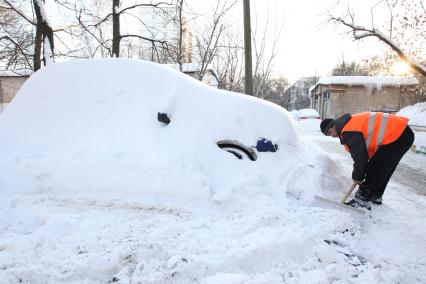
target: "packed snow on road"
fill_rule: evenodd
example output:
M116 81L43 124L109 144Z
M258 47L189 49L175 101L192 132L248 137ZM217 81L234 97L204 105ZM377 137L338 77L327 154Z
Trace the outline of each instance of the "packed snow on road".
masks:
M0 169L0 278L2 283L214 283L424 283L426 272L426 197L419 187L421 180L413 187L403 176L391 182L381 205L362 215L331 207L314 206L315 195L338 202L350 186L351 159L338 142L321 134L318 120L294 121L286 110L256 98L212 88L174 70L151 62L119 59L104 60L80 60L50 65L32 75L0 118L1 146ZM419 178L426 179L425 156L411 152L403 161L409 161ZM219 148L218 141L231 141L254 152L255 160L234 151ZM254 146L264 140L275 146L268 152Z

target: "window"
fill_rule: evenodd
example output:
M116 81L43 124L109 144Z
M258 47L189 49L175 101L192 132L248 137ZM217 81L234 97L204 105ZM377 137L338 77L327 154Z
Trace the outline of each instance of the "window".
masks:
M325 90L327 91L323 91L322 96L323 96L323 100L327 100L330 99L330 90Z

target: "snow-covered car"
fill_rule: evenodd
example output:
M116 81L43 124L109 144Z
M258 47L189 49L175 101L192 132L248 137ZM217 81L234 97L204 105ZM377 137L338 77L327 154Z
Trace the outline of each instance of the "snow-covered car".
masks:
M0 129L2 134L0 166L3 176L0 186L5 192L16 190L27 192L42 191L65 194L91 194L97 198L102 198L101 192L113 192L124 198L122 192L130 199L143 197L145 201L157 202L160 197L174 204L176 199L218 200L246 188L256 188L260 180L264 181L269 194L283 196L286 192L300 199L310 192L302 192L304 187L296 186L298 178L305 184L310 168L301 176L297 165L305 165L307 159L300 149L298 139L290 116L286 110L271 103L249 96L212 88L175 70L148 61L118 59L103 60L80 60L52 64L38 71L27 80L0 120ZM256 190L251 190L247 195L256 194ZM236 159L246 155L247 159ZM315 185L315 174L311 180ZM249 158L254 153L256 158Z
M293 119L293 120L297 121L298 119L298 115L299 111L297 110L294 110L290 111L290 114Z
M299 110L297 115L298 119L298 120L311 119L321 119L321 118L318 112L314 109L303 109Z

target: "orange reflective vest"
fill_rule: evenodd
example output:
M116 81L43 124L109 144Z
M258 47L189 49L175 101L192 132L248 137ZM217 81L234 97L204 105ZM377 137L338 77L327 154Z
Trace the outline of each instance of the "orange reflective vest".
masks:
M351 131L362 132L365 141L369 159L371 158L380 146L392 143L399 138L407 126L408 118L386 113L378 112L364 112L352 115L350 120L346 123L341 132L341 136L345 131ZM349 151L348 147L344 145L347 151Z

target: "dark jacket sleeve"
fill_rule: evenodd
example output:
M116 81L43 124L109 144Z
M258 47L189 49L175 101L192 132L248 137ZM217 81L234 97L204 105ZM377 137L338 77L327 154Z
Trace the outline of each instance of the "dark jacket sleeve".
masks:
M368 154L364 139L362 133L358 132L343 132L341 142L346 145L349 149L352 158L354 162L353 166L352 179L355 180L360 181L364 180L367 166L368 162Z

